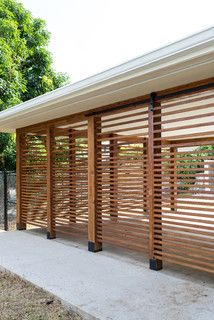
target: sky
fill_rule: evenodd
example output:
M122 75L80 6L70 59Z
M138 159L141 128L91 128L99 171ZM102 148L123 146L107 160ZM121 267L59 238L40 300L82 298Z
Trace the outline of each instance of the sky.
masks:
M58 71L67 72L71 77L71 82L75 82L100 72L153 50L199 31L206 29L214 24L214 0L182 0L176 1L160 0L54 0L18 0L24 4L25 8L31 11L34 17L38 17L46 20L47 28L52 33L49 49L53 53L54 68Z

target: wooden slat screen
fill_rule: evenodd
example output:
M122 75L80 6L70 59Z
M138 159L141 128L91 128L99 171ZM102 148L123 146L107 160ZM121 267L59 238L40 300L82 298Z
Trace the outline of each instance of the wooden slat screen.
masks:
M47 224L47 190L46 186L47 176L47 162L46 139L46 134L44 130L44 133L40 133L24 134L21 143L21 163L22 161L21 170L21 193L22 219L23 223L25 223L46 228Z
M89 248L100 250L103 244L120 246L149 253L150 265L156 263L155 269L162 268L162 260L214 273L214 91L210 84L199 89L187 86L188 92L183 89L180 93L171 90L168 95L151 94L151 103L140 102L126 105L122 103L111 110L102 108L90 114L83 114L50 122L47 127L43 124L31 128L31 132L27 132L29 128L18 130L18 169L19 176L18 191L18 220L21 228L25 228L25 223L46 228L53 238L60 233L86 237L88 232ZM91 218L88 225L88 206ZM88 151L88 135L90 142Z
M87 160L88 156L87 139L87 123L86 121L67 126L64 128L56 128L54 133L53 150L53 171L52 175L53 179L53 215L55 220L54 222L56 231L67 233L74 235L81 235L79 234L87 235L88 213L88 181L87 166L88 162Z
M186 95L181 98L177 98L160 101L161 106L157 108L161 109L161 122L159 116L155 116L155 133L161 133L161 136L154 139L157 143L154 147L155 160L154 183L155 192L154 215L155 220L154 247L155 258L207 271L214 271L214 90L209 90L204 92ZM162 144L161 149L158 142Z
M147 252L148 248L149 227L148 223L147 192L147 149L148 121L147 106L143 106L109 115L102 115L100 122L100 127L97 128L97 173L97 209L98 223L97 228L98 236L98 240L105 243L133 248Z

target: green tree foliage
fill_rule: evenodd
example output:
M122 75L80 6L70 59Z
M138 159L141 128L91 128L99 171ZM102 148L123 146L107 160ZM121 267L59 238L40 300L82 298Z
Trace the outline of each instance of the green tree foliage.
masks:
M55 72L52 66L52 57L47 48L50 38L50 34L46 29L45 22L41 19L33 18L32 14L22 6L23 5L15 0L0 0L0 111L60 87L69 82L69 77L65 74ZM0 156L4 155L6 167L11 168L15 163L14 158L15 154L14 147L14 137L4 134L0 134Z

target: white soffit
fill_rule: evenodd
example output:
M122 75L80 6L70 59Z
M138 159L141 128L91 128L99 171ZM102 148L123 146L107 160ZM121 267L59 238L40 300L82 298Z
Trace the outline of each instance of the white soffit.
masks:
M214 73L214 27L206 30L169 45L98 74L78 82L71 84L35 98L6 110L0 112L0 131L5 132L12 132L19 128L68 115L70 115L123 100L147 94L151 92L161 90L191 82L213 77Z

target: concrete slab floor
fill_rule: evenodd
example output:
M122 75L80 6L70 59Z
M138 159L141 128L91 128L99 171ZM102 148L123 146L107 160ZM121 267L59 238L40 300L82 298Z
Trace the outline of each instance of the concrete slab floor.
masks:
M61 237L55 240L46 240L45 235L36 230L34 231L19 231L0 233L0 266L14 273L56 295L76 311L85 316L86 319L145 320L209 320L214 319L214 280L211 275L168 265L161 271L157 272L149 270L147 261L138 254L131 251L106 247L105 251L94 254L87 251L84 239L78 242Z

